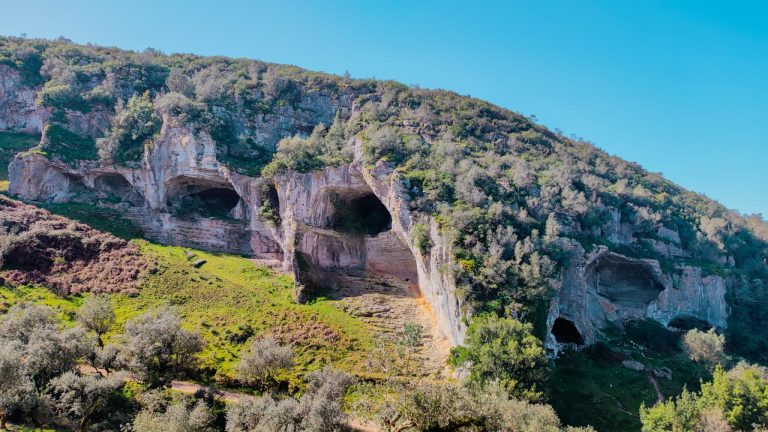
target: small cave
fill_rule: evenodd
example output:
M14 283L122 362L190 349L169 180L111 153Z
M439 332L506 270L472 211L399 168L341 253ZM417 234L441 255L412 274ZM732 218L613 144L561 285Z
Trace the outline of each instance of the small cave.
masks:
M177 180L169 189L167 204L171 213L178 217L194 217L218 219L241 219L240 208L241 198L230 183L224 182L207 181L198 179L184 178Z
M668 324L668 328L675 330L680 330L687 331L695 329L703 331L708 330L713 327L706 321L695 317L689 316L679 316L672 319Z
M564 318L557 318L554 323L551 332L558 343L565 344L570 344L583 345L585 341L573 322Z
M601 296L609 300L617 307L641 309L647 307L649 303L656 299L665 287L659 282L654 274L653 269L648 263L632 260L613 254L607 254L592 264L588 272L587 283L596 288L596 292Z
M136 206L140 206L145 202L144 198L127 180L123 175L115 173L101 175L94 180L94 188L104 199L111 200L118 202L128 202Z
M333 194L330 199L335 211L331 219L330 227L335 230L342 232L375 236L391 229L392 219L388 210L380 200L371 192L362 196L351 198L344 198L338 194Z

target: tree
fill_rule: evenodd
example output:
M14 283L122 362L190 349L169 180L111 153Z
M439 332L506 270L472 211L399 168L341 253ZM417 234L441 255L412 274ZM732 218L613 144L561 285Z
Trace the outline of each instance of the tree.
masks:
M154 105L148 91L142 94L132 96L125 105L119 105L115 108L117 112L112 121L110 133L96 142L99 156L103 161L112 162L118 157L120 152L128 150L134 150L133 158L137 156L142 144L160 130L161 120L155 113Z
M292 431L335 432L346 428L347 420L342 408L343 397L353 381L349 375L330 368L310 373L308 388L299 400L291 398L278 399L270 394L232 406L227 410L226 432L275 431Z
M294 362L293 357L293 352L290 347L279 345L272 337L266 337L253 340L250 346L241 357L237 370L237 378L248 384L255 385L264 390L274 383L277 375L280 371L293 367Z
M86 431L93 420L99 418L107 407L110 397L123 386L124 382L122 378L117 376L103 377L99 375L80 375L71 371L51 380L51 387L58 413L74 422L76 432Z
M6 420L12 414L18 411L26 411L35 405L37 397L33 383L26 366L23 349L20 342L15 341L7 343L0 343L0 429L6 430Z
M181 69L175 68L170 71L166 80L166 85L168 88L169 92L175 92L183 95L189 98L193 97L195 88L191 80L185 75Z
M717 334L714 328L706 332L693 329L687 332L683 339L683 345L685 350L688 355L694 362L707 364L711 366L722 363L725 358L725 354L724 350L725 344L725 336Z
M453 348L451 362L456 366L469 364L471 368L469 378L470 383L483 386L493 382L498 382L500 386L512 396L534 401L542 400L542 383L546 382L548 362L545 351L540 340L531 333L532 325L509 318L500 318L490 315L474 317L468 329L464 347Z
M768 369L741 363L727 373L720 365L716 366L712 381L703 383L699 393L694 393L684 390L680 396L666 402L661 402L650 408L642 407L640 413L643 432L706 432L751 431L768 427Z
M182 402L167 406L146 408L139 412L133 423L133 432L155 432L159 431L170 432L212 432L216 430L213 427L213 415L210 408L201 400L192 405L188 404Z
M50 307L31 304L19 304L14 306L0 318L0 391L0 422L4 422L7 416L15 412L30 413L41 407L46 398L46 391L51 381L56 377L73 369L87 351L87 345L82 330L76 328L64 330Z
M95 333L98 345L101 349L104 347L103 337L111 328L115 320L115 314L112 308L109 297L102 295L92 295L87 297L83 304L77 312L77 320L80 325L87 330Z
M202 350L204 344L202 338L196 333L190 332L181 328L180 318L167 307L148 312L126 324L120 358L123 363L138 379L151 386L159 386L190 369L196 364L196 354Z
M343 397L354 380L347 374L331 368L326 368L309 374L309 384L307 390L299 401L299 406L302 417L303 430L321 432L329 432L341 430L345 427L347 418L342 408Z

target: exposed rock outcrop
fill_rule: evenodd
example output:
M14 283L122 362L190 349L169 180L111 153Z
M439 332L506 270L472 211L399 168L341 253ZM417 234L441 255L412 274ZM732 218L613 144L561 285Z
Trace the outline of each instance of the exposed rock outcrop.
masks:
M306 174L290 172L277 175L273 185L278 197L281 225L263 219L258 210L265 199L265 180L235 173L217 161L215 144L207 133L197 133L167 118L155 145L146 151L142 163L134 168L93 162L84 162L75 167L48 159L38 153L30 152L17 156L10 165L10 193L31 200L95 200L106 196L119 197L119 203L101 202L122 209L125 216L141 227L147 237L156 241L282 261L284 269L296 273L298 300L310 299L314 288L333 286L338 272L365 272L382 274L416 284L433 312L440 330L452 344L461 343L465 330L452 276L446 269L451 257L450 249L433 227L434 247L426 256L412 246L410 231L413 222L399 181L384 165L367 170L359 160L351 164ZM367 196L381 203L392 221L386 230L375 235L342 231L333 226L338 201L347 202ZM198 214L180 214L176 205L186 197L209 191L234 194L237 203L225 217L203 217Z
M220 150L210 135L167 115L153 144L144 149L142 160L125 167L87 160L71 166L33 151L18 155L10 164L10 193L31 200L79 200L117 208L144 230L145 236L156 241L230 253L243 254L279 262L285 270L296 274L298 300L310 299L316 290L338 285L338 274L381 274L404 283L415 283L445 337L453 344L461 343L466 329L464 315L455 284L452 244L443 237L434 220L424 219L417 222L429 225L430 249L424 252L412 244L412 233L416 222L398 174L384 162L372 167L363 163L362 142L351 142L355 155L353 163L309 173L284 172L269 180L240 174L222 163ZM559 334L561 341L551 331L547 345L555 351L560 343L577 345L594 342L608 323L650 317L666 325L677 318L694 318L723 329L728 323L724 297L728 281L718 276L704 276L699 268L679 265L671 274L665 274L656 260L630 258L601 248L588 253L577 243L563 238L563 245L570 253L570 261L565 265L548 315L548 328ZM299 132L309 133L317 123L331 124L338 110L355 110L355 95L348 91L326 92L312 90L296 104L277 105L272 112L234 119L238 130L264 148L273 148L280 138ZM17 71L0 65L0 130L42 132L49 112L35 104L35 90L24 85ZM86 114L66 110L68 128L77 134L97 139L109 128L110 112L96 109ZM631 245L638 241L636 229L617 209L611 209L609 221L596 233L616 245ZM677 232L660 226L654 239L643 239L663 257L688 258ZM382 211L387 214L370 217L386 224L370 232L344 226L344 210L370 206L355 216L360 224L368 223L366 211ZM568 214L558 214L564 235L578 234L581 228ZM262 215L263 204L275 196L275 218Z
M0 130L8 130L32 133L41 133L43 126L43 122L46 115L46 110L35 103L36 93L35 89L25 85L19 72L5 65L0 65Z
M630 319L651 318L665 325L678 318L694 318L721 329L727 328L726 280L718 275L703 276L700 268L687 266L678 266L671 276L662 272L659 262L651 259L634 259L608 251L604 246L587 253L576 241L565 244L572 256L563 273L558 290L551 304L548 319L548 328L553 330L557 320L566 320L572 324L587 344L598 340L601 331L611 322L619 324ZM556 352L560 341L554 332L550 332L547 346Z

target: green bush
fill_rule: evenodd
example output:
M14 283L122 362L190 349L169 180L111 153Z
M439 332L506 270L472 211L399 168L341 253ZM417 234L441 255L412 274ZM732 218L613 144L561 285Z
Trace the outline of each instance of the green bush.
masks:
M470 365L469 383L483 387L492 383L497 383L512 396L532 401L541 401L544 395L544 386L547 380L549 363L541 341L532 334L532 325L509 318L500 318L490 315L474 317L468 329L464 345L454 348L451 353L450 363L456 366Z
M423 255L427 255L430 251L433 245L432 238L431 240L429 225L422 223L418 223L413 226L411 232L412 240L414 245Z
M79 135L70 131L65 127L55 123L50 123L45 129L44 134L47 140L43 147L48 157L57 158L67 163L71 163L82 160L94 160L98 158L96 145L93 139Z

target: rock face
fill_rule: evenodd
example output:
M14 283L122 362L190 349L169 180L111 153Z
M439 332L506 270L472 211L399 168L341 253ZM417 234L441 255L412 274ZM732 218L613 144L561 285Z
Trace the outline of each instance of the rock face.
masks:
M41 133L43 126L43 121L47 111L35 104L36 90L22 84L22 78L17 71L5 65L0 65L0 130L8 130L32 133Z
M413 246L412 233L417 221L409 210L407 197L397 173L384 163L371 167L363 164L362 143L353 141L354 162L309 173L286 172L270 180L238 174L220 161L215 142L206 132L196 131L167 116L153 145L145 149L142 160L130 167L83 161L74 167L33 152L18 155L10 164L10 193L30 200L99 202L116 208L142 228L146 236L155 241L278 261L286 271L295 273L299 301L309 299L320 289L338 285L340 275L383 275L405 285L414 283L442 333L452 345L462 343L466 330L452 267L453 254L451 243L442 237L435 220L418 220L429 227L432 247L427 252ZM547 346L555 351L564 345L581 345L594 342L609 323L620 323L628 319L652 318L666 325L677 318L694 318L723 329L728 323L724 297L728 281L718 276L703 276L700 268L681 266L666 275L655 260L629 258L600 248L587 253L577 242L562 238L563 245L570 253L549 309ZM307 94L297 108L282 105L273 113L235 120L239 128L263 147L273 148L279 139L300 130L308 134L317 123L330 124L339 109L355 111L353 93L325 94L315 92ZM0 65L0 130L40 132L50 113L35 104L35 90L24 85L18 72ZM109 112L94 110L86 114L67 111L67 127L78 134L97 139L109 128ZM636 242L632 223L624 220L616 209L604 230L597 234L620 246ZM687 257L676 232L662 227L650 244L663 257ZM580 230L567 215L563 215L564 235ZM187 211L191 201L197 206L194 212ZM271 217L262 210L270 203Z
M316 289L335 285L338 273L369 273L385 275L406 283L416 284L434 314L439 328L451 344L462 342L465 329L451 274L442 269L452 257L449 248L434 229L435 246L426 256L412 246L410 230L413 223L399 180L384 165L367 170L359 160L347 165L306 174L290 172L278 175L273 183L235 173L217 161L215 142L205 133L196 133L165 118L160 135L152 148L146 151L142 163L132 168L86 161L75 167L51 160L33 152L18 155L10 165L10 193L31 200L94 200L98 198L118 197L120 202L113 205L142 229L147 237L155 241L281 261L284 269L296 273L298 300L310 299ZM355 203L380 209L390 223L376 234L346 232L334 225L345 206L355 207ZM181 214L177 204L192 196L213 200L218 206L224 198L231 199L231 209L224 218ZM277 194L280 219L279 225L267 220L258 212L271 189ZM365 223L371 209L363 208L359 223Z
M556 322L565 320L573 326L585 343L594 343L608 323L619 323L632 319L651 318L665 325L678 318L695 318L721 329L727 327L728 313L725 300L726 280L718 276L703 276L700 268L679 265L670 276L662 272L658 261L649 259L634 259L609 251L604 247L599 247L588 254L576 241L566 245L572 255L561 279L558 291L551 304L548 319L548 328L552 329L546 345L556 352L559 345L570 342L566 333L556 331Z

